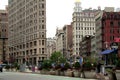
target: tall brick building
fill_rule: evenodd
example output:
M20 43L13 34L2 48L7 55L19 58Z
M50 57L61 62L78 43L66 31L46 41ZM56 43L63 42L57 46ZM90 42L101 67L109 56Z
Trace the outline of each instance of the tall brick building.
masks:
M108 48L112 46L111 45L114 41L115 38L120 38L120 12L103 12L102 21L102 49Z

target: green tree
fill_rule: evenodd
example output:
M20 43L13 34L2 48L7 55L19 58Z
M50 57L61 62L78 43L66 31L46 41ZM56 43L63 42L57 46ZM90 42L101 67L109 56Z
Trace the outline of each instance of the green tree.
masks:
M80 67L80 63L79 62L75 62L73 66L76 68L74 69L79 69Z
M64 67L65 69L66 70L72 67L70 65L68 62L66 62Z
M62 56L59 58L59 62L61 63L65 63L66 62L66 58Z
M116 67L120 67L120 60L119 58L116 62Z
M63 55L59 52L54 52L52 53L50 58L52 62L59 63L60 59L62 56Z
M42 68L46 70L49 70L51 67L51 61L49 60L44 60L42 64Z

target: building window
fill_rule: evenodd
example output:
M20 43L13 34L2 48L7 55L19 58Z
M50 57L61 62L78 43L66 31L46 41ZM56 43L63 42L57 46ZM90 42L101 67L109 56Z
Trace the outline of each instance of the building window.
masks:
M44 54L44 48L42 48L42 54Z
M111 27L115 26L114 25L113 21L111 21L110 24Z
M44 20L41 21L44 22Z
M42 29L44 29L44 25L42 25Z
M44 4L42 4L42 8L44 8Z
M39 48L39 54L41 54L41 48Z
M37 52L36 48L35 50L34 48L34 54L38 53Z
M22 49L22 45L20 45L20 49Z
M30 50L30 55L32 55L32 50Z
M114 36L110 36L110 39L111 41L114 40Z
M32 47L32 42L30 42L30 47Z
M37 44L37 41L34 41L34 46L38 45Z
M117 33L120 33L118 28Z
M110 33L114 33L114 30L112 29L111 28Z
M42 11L42 15L44 15L44 11Z
M44 38L44 34L42 34L42 38Z
M26 47L28 48L29 47L29 43L27 43Z
M112 30L110 30L110 33L112 33Z
M120 22L118 22L118 26L120 26Z
M83 27L81 27L81 30L83 30Z
M44 40L42 40L42 45L44 45Z

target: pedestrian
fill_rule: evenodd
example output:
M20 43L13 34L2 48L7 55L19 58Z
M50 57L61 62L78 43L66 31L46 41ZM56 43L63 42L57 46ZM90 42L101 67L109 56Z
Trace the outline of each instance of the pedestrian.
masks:
M102 63L101 65L100 61L98 61L97 66L97 73L100 73L101 71L101 67Z
M84 67L84 59L82 55L81 54L79 61L81 69L80 70L80 77L81 77L85 78Z
M35 66L33 64L32 68L32 72L35 72Z
M84 67L84 61L81 66L80 75L80 77L85 78Z

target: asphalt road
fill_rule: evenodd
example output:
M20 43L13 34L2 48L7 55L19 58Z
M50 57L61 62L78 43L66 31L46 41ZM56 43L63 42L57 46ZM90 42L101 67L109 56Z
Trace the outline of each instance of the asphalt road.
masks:
M59 76L45 75L37 74L27 73L13 72L4 72L0 73L0 80L86 80L88 79L75 78L69 77ZM91 78L91 80L92 80L92 79Z

